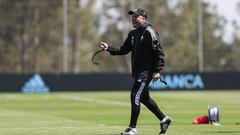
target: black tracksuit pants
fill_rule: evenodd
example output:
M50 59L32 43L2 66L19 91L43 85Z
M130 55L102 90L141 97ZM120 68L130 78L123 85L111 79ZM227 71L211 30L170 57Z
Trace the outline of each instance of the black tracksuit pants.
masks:
M151 77L147 77L147 79L135 79L135 81L131 91L131 116L130 123L129 127L135 128L137 124L138 117L140 113L140 102L146 106L152 113L154 113L157 118L161 121L165 116L161 111L156 103L149 95L149 90L148 86L152 79Z

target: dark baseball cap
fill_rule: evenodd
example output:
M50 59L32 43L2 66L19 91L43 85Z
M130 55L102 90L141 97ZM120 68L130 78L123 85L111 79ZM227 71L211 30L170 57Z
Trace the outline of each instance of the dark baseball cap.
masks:
M140 8L136 8L138 9L129 10L128 14L130 15L135 14L140 15L146 18L147 20L148 17L146 11Z

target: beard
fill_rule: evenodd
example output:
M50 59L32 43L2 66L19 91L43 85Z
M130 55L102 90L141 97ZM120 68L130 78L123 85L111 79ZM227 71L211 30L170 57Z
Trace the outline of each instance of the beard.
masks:
M136 21L132 21L132 24L134 28L137 28L143 25L144 23L145 22Z
M132 22L132 24L134 28L138 28L140 25L140 24L136 22Z

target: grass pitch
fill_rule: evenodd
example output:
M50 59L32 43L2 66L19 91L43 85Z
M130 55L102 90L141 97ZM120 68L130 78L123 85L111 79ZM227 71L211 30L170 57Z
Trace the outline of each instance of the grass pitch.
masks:
M129 96L130 92L79 92L77 93L61 93L39 94L25 94L15 93L11 94L3 93L0 94L0 135L117 135L128 126L130 114L130 105ZM164 113L172 117L174 121L169 128L168 135L240 135L240 125L236 124L240 122L240 91L211 91L194 92L182 91L160 92L151 91L152 98L156 101ZM159 131L159 122L155 116L142 105L141 113L139 117L137 130L139 135L157 135ZM207 115L207 109L208 105L211 105L220 107L220 126L206 125L191 125L193 119L199 116Z

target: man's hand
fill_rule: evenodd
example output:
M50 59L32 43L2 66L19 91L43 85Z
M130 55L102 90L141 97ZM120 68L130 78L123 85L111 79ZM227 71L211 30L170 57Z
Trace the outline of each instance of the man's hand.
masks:
M108 48L108 44L104 42L100 42L99 45L99 47L103 49L105 52Z
M152 75L153 80L155 81L159 79L160 79L160 73L158 73L154 72Z

